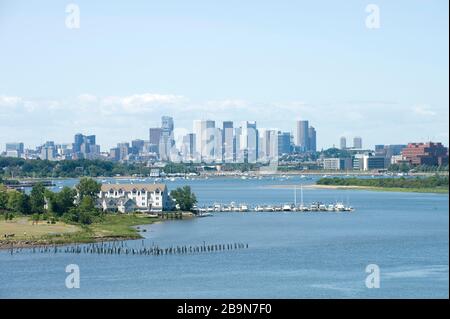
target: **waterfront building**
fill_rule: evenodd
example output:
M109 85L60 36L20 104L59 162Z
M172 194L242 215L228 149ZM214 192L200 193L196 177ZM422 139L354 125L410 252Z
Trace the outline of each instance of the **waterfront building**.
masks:
M122 213L126 213L134 211L149 212L158 212L173 209L172 200L169 195L168 190L165 184L102 184L100 193L98 195L98 205L105 211L118 211Z
M362 138L360 137L354 137L353 140L353 148L356 149L362 149Z
M295 145L297 146L304 152L308 151L309 149L309 122L306 120L300 120L296 122L296 126Z
M345 150L347 148L346 141L346 137L341 137L340 140L340 148L341 150Z
M347 170L352 169L352 159L350 158L324 158L323 161L323 168L326 170Z
M386 161L385 157L381 156L374 156L371 154L366 153L364 154L356 154L353 159L353 169L358 170L368 171L373 170L382 169L386 168Z
M448 165L448 148L444 146L440 143L429 142L427 143L410 143L403 149L401 153L406 161L407 161L412 165L426 165L435 166L444 165Z

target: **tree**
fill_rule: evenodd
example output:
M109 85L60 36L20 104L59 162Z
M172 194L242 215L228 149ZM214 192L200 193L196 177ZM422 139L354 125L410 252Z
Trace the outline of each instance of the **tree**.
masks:
M183 186L185 187L180 188L182 187L177 188L170 193L170 195L176 202L179 206L180 210L187 211L191 211L193 207L197 202L196 196L195 194L191 192L191 190L190 186Z
M46 192L45 196L49 204L49 210L58 216L62 216L64 213L68 212L70 208L74 207L75 205L76 190L68 187L64 187L60 192L56 193L49 191Z
M16 191L10 191L8 195L8 200L7 209L16 212L23 214L29 214L30 212L30 201L29 196L20 192Z
M0 184L0 210L4 210L7 209L8 198L7 187L2 184Z
M41 183L36 183L33 187L30 194L30 203L32 212L35 213L42 214L44 211L45 199L44 195L46 190L43 184Z
M80 201L86 196L88 196L92 198L95 198L100 191L101 189L101 184L97 182L93 179L92 178L82 177L76 187L76 188L78 192Z

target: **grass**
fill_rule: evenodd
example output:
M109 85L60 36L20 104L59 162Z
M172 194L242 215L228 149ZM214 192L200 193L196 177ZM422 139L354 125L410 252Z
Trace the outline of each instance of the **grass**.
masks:
M158 217L149 217L144 215L134 214L130 214L124 215L120 214L114 215L106 215L103 221L89 225L74 225L58 222L52 225L45 222L41 222L35 226L27 217L18 217L11 221L0 221L0 248L5 248L12 244L20 246L78 243L86 243L104 240L137 239L142 237L133 226L145 224L150 224L160 220ZM4 238L3 234L15 234L15 237Z

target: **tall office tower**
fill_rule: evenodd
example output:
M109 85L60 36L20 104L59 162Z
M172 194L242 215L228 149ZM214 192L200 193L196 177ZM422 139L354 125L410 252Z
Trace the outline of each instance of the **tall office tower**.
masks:
M259 156L258 160L269 161L278 156L278 132L275 130L265 129L267 130L260 130L259 132L260 138L260 142L258 146Z
M362 138L360 137L354 137L353 142L353 148L358 149L362 149Z
M259 141L258 131L256 127L256 121L243 121L241 125L240 147L244 154L244 161L250 163L255 163L258 158L258 139Z
M144 145L145 141L141 139L134 139L136 140L132 140L131 145L131 153L135 155L137 155L144 150Z
M161 121L161 129L160 152L160 156L161 160L166 161L170 160L170 155L175 144L173 132L174 131L174 127L173 118L168 116L162 116Z
M162 129L160 128L150 128L149 131L149 142L150 146L149 146L152 150L156 150L156 152L159 156L159 147L161 139L162 131Z
M119 160L123 161L128 159L128 155L130 152L130 147L128 142L117 143L117 147L119 151Z
M231 121L224 121L223 123L222 134L223 137L222 140L223 147L222 145L223 155L223 160L228 163L233 162L235 159L234 142L234 135L233 122Z
M194 120L193 126L193 130L195 135L196 143L196 157L199 161L212 162L215 158L215 134L216 136L215 127L215 121L209 120Z
M75 135L74 140L73 146L72 148L74 153L77 153L81 151L81 145L83 144L84 140L84 136L81 134L79 133Z
M302 151L308 151L309 149L309 122L306 120L301 120L296 122L296 135L295 144L300 147Z
M54 160L56 155L56 150L55 145L53 141L48 141L41 147L40 158L43 160Z
M111 148L110 151L109 158L114 161L119 161L120 159L120 152L119 148L115 147L116 148Z
M240 163L244 162L244 153L241 147L241 138L242 128L240 127L234 129L234 135L233 140L234 146L235 162Z
M289 154L291 151L291 134L288 132L278 132L277 135L277 140L278 144L277 149L277 155L280 156L285 154Z
M340 148L341 150L345 150L347 148L346 141L346 137L341 137L340 140Z
M24 144L20 142L18 143L6 143L6 156L11 157L21 157L24 153Z
M185 161L193 161L195 158L195 134L191 133L190 133L184 136L183 137L181 149L182 159Z
M96 143L96 135L89 135L87 136L79 133L74 136L74 142L72 146L72 150L74 158L86 158L90 159L94 158L100 154L100 147Z
M219 163L223 162L223 132L221 128L216 128L213 130L214 138L214 161Z
M316 152L317 148L316 143L316 131L314 127L310 126L308 130L308 137L309 151L311 151Z

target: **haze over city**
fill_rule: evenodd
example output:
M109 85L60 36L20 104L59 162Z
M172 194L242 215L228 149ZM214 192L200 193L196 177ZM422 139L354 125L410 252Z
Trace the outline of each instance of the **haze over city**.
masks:
M0 5L0 41L7 50L0 51L0 151L7 142L22 141L28 148L40 145L49 139L59 143L71 142L75 133L96 134L98 143L106 150L123 141L148 137L148 128L159 125L161 116L169 114L174 117L175 127L192 131L192 120L199 119L256 121L259 128L277 129L294 133L296 120L306 119L313 123L318 132L317 149L326 148L339 144L339 136L363 136L365 145L406 143L414 141L441 141L448 146L448 26L446 1L408 2L379 1L381 25L379 29L368 29L364 23L367 16L365 1L349 1L344 3L280 1L270 4L253 1L238 4L234 1L213 4L207 1L149 3L137 0L132 7L120 3L77 1L80 11L80 29L66 28L66 1L51 1L44 4L21 1L3 1Z

